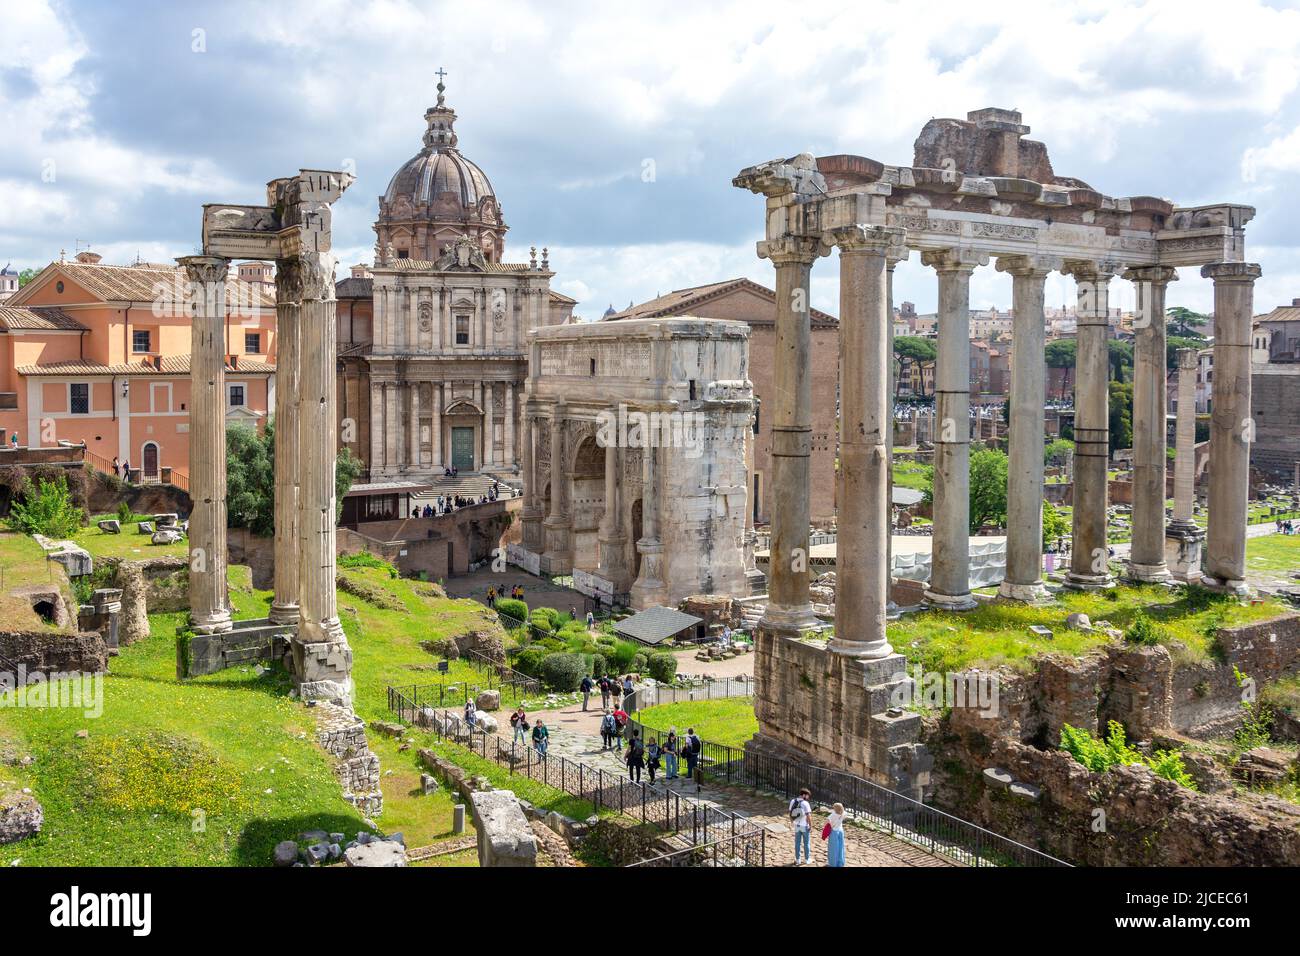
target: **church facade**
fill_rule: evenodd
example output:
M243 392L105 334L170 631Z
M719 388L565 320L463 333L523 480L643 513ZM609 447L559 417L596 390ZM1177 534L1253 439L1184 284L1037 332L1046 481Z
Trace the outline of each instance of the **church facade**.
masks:
M551 290L546 250L539 259L534 248L527 262L503 262L506 223L487 174L458 150L454 111L446 105L441 82L437 105L426 112L423 149L396 172L380 200L374 266L357 268L337 286L339 337L339 406L341 443L361 459L371 482L431 478L454 466L459 473L519 474L523 388L527 374L526 331L570 321L575 301Z

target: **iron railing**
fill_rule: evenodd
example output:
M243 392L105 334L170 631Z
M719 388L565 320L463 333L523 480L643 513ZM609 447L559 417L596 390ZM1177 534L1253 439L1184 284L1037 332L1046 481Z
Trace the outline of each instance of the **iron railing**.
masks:
M399 719L422 728L510 771L592 803L598 812L607 808L644 824L649 824L695 848L728 843L740 848L748 847L742 859L754 859L753 841L759 842L758 860L764 860L765 829L740 815L705 803L674 790L656 791L647 784L566 758L541 755L532 747L512 742L507 746L499 736L469 727L458 715L421 704L408 695L410 689L388 686L389 710Z
M788 801L806 786L820 806L841 802L850 816L927 851L970 866L1006 866L1061 867L1070 864L853 774L771 756L748 753L739 748L703 740L695 772L697 792L704 782L781 794ZM667 738L667 732L629 718L627 732L638 729L646 744ZM678 733L679 746L685 735Z
M513 669L504 663L496 660L478 651L468 650L464 656L469 663L485 673L488 679L489 690L493 688L493 681L499 688L509 688L516 699L543 695L546 689L541 681Z
M750 697L754 695L754 678L747 676L739 676L698 682L683 686L664 684L648 685L637 688L634 698L636 709L675 703L729 698Z

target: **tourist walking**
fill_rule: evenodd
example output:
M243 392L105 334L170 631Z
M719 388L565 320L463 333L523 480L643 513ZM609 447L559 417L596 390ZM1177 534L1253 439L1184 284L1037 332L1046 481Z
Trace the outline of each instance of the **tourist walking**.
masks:
M666 780L678 779L678 759L679 741L675 729L671 727L663 746L663 753L665 764Z
M588 674L584 676L579 686L583 696L582 711L587 713L588 709L590 695L594 685L592 679Z
M532 730L532 737L534 748L539 756L546 757L549 741L549 732L543 720L538 719Z
M629 780L633 782L640 782L641 774L644 764L644 756L645 752L643 743L640 737L639 731L634 730L628 744L627 754L625 759L629 770Z
M595 625L594 613L589 610L586 616L586 625L588 630L592 630Z
M794 830L794 861L796 866L800 865L800 849L802 845L804 856L803 863L809 863L811 858L810 851L811 817L810 790L804 787L790 803L789 812Z
M687 765L687 776L694 781L696 773L696 768L702 749L702 741L695 733L693 728L689 728L683 742L683 752Z
M637 708L635 701L635 688L630 674L625 676L623 684L623 702L624 709L630 712L634 712Z
M464 712L464 718L466 723L470 729L474 728L476 720L476 708L474 700L466 701Z
M602 740L602 750L607 750L612 748L616 729L616 725L612 713L609 709L605 709L600 725L600 732Z
M837 802L833 805L833 809L825 824L828 856L827 867L842 867L846 866L845 847L845 836L843 828L845 813L842 803Z
M114 477L120 478L121 472L121 466L118 458L115 456L112 461L112 468Z
M629 717L627 713L616 706L612 713L615 725L614 742L615 748L621 752L623 748L623 737Z
M616 677L610 677L610 693L612 700L612 706L615 710L619 710L622 694L622 686Z
M602 701L602 710L608 711L610 708L610 680L608 675L602 675L599 680L598 685L601 693Z
M646 749L646 767L649 777L649 784L654 785L656 773L660 765L660 751L659 746L656 740L652 740L648 745Z
M520 704L510 717L510 723L513 729L512 746L516 743L527 743L526 733L529 728L524 707Z

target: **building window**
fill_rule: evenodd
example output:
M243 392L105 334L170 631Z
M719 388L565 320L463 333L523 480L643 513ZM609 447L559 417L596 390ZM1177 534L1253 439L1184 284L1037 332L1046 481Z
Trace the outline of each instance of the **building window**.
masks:
M470 341L469 332L469 316L465 315L457 315L455 318L455 345L468 345Z
M228 386L229 402L229 407L242 407L246 405L245 396L245 389L244 385L232 384Z
M149 330L134 330L132 334L132 345L134 353L147 353L151 351L151 336Z
M409 250L405 249L397 249L397 259L409 259Z
M71 414L89 414L90 392L90 387L88 383L71 383L70 388L70 400L69 409Z
M760 430L760 421L761 407L756 400L754 408L753 427L752 431L754 435L758 435Z
M249 354L259 354L261 351L261 340L260 333L249 333L245 332L245 352Z

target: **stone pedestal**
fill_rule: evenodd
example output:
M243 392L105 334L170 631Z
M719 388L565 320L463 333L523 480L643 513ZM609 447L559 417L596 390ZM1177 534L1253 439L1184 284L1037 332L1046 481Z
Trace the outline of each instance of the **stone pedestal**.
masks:
M1176 270L1169 267L1150 267L1127 272L1124 277L1136 282L1137 300L1134 322L1135 334L1133 394L1133 465L1132 542L1124 578L1134 582L1158 583L1170 580L1165 554L1166 434L1167 420L1165 301L1168 282L1178 279Z
M1013 276L1013 337L1008 455L1007 574L998 591L1002 598L1035 603L1049 596L1042 582L1042 506L1044 491L1044 435L1045 369L1043 358L1045 329L1044 290L1046 277L1061 265L1059 261L1022 256L999 258L996 268Z
M298 485L300 468L298 408L300 397L299 364L300 336L299 328L302 291L301 267L296 260L279 260L276 274L277 319L276 338L276 398L274 412L275 443L274 448L274 597L268 616L272 623L296 626L299 619Z
M1255 426L1251 404L1251 329L1254 282L1262 272L1256 263L1224 262L1203 266L1201 275L1214 280L1214 372L1209 465L1210 477L1204 585L1218 591L1245 595L1248 590L1245 580L1245 551L1248 508L1250 446L1254 439Z
M1196 583L1202 580L1202 547L1206 534L1195 525L1187 526L1171 523L1165 533L1165 561L1173 579L1185 583Z
M1108 290L1110 281L1118 267L1114 262L1068 262L1066 270L1074 275L1077 283L1077 343L1075 385L1075 443L1071 564L1065 580L1065 587L1083 590L1105 589L1113 584L1108 563L1107 520L1109 441L1109 403Z
M232 628L227 586L227 543L225 395L225 285L230 264L226 258L210 256L189 256L177 260L186 270L189 287L191 318L191 356L189 418L191 516L189 528L189 584L190 627L199 634L221 633Z
M930 581L925 593L926 604L946 610L966 610L976 607L969 588L969 527L970 363L969 282L972 271L988 257L975 258L952 250L923 253L922 262L935 268L939 278L939 331L935 386L937 420L934 440L933 549Z

